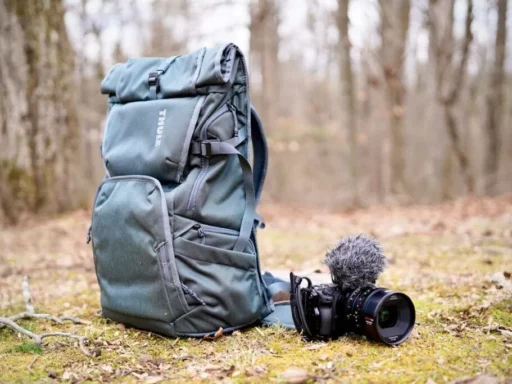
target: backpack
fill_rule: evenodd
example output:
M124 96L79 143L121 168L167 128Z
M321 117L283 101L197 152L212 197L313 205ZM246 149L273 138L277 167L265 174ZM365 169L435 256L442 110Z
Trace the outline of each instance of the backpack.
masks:
M165 58L138 58L113 66L101 84L101 93L108 95L108 114L101 150L106 176L98 189L93 205L90 238L92 242L95 267L101 293L102 314L107 318L139 328L175 337L200 337L213 334L221 327L226 332L262 322L270 323L281 322L286 326L293 327L287 308L284 322L275 318L271 286L286 290L290 287L284 282L260 271L255 229L264 224L255 211L262 191L267 168L268 149L260 118L250 104L247 67L243 54L234 44L212 49L204 48L190 54ZM249 163L249 146L252 141L254 169Z

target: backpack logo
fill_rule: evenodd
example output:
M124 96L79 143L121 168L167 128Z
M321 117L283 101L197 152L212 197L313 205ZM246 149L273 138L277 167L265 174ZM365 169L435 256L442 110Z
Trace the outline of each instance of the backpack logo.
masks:
M158 122L157 127L157 131L155 143L155 147L156 147L160 146L165 122L166 114L166 109L164 109L159 111Z

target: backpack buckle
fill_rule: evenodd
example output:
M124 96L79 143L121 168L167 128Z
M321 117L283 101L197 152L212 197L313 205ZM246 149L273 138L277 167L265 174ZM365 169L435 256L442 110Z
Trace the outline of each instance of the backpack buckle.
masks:
M148 78L148 83L149 87L151 87L153 86L158 88L159 82L159 77L162 72L161 69L160 71L152 72L149 73Z
M151 86L156 86L158 81L158 73L156 72L150 72L148 76L148 85Z
M208 158L211 156L212 152L211 146L211 142L201 142L201 155L204 157Z

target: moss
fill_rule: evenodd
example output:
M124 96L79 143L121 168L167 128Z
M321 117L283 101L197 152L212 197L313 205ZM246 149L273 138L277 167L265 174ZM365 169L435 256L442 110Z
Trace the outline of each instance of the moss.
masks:
M21 344L16 345L6 352L11 353L17 353L15 352L22 353L42 354L43 350L41 346L33 343L28 342L24 342Z
M392 348L367 341L358 336L344 337L330 343L309 343L302 341L296 333L276 327L251 329L215 341L167 339L121 326L98 316L99 296L97 289L91 285L82 292L37 300L38 310L59 314L70 312L92 322L90 326L66 324L60 325L45 321L22 321L22 325L30 327L34 332L71 331L87 335L103 353L97 358L85 357L71 340L48 338L30 373L27 369L35 352L15 351L16 346L31 342L8 329L0 329L0 365L9 366L9 370L0 370L0 382L16 382L39 381L47 378L49 369L55 371L59 379L65 371L73 372L82 381L107 381L105 367L113 371L108 379L118 382L134 382L138 379L130 373L122 374L123 370L133 370L137 373L150 372L155 369L141 363L141 358L161 359L166 369L161 373L168 382L210 382L230 376L231 382L280 382L282 372L291 366L304 368L317 380L370 383L425 383L429 378L439 384L485 372L503 378L512 376L512 356L506 335L486 329L490 318L504 327L512 327L512 299L486 283L486 275L499 270L511 270L510 256L493 253L493 266L482 262L489 256L453 236L400 236L385 241L385 249L395 259L379 283L406 292L414 299L417 311L417 324L411 338L400 346ZM271 264L283 268L285 257L295 263L294 268L300 268L302 261L321 264L321 253L312 249L326 249L329 236L320 231L311 234L304 240L300 231L275 230L264 234L262 247L274 251ZM81 278L74 272L47 274L47 280L66 281ZM7 315L22 311L22 303L7 309ZM218 367L211 371L204 371L209 366Z

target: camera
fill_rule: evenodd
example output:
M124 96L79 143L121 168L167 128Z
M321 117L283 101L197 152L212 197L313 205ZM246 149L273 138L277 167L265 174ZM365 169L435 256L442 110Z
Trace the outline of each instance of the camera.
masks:
M297 330L310 340L322 340L335 339L348 333L354 333L391 346L400 344L408 338L415 324L415 308L411 299L403 293L375 286L374 283L379 273L384 269L385 259L376 241L363 235L343 240L331 251L327 254L326 263L330 268L333 284L313 285L309 278L290 274L291 286L290 298L292 315ZM308 286L302 286L305 280Z

